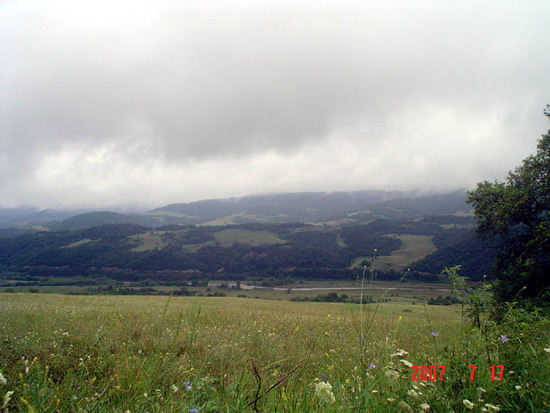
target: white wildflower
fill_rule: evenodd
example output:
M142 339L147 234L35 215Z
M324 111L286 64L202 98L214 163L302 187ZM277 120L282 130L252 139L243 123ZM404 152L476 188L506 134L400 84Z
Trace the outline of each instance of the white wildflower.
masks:
M519 385L516 385L515 388L516 390L520 390L523 388Z
M501 409L497 406L487 403L485 406L489 412L499 412L500 410Z
M413 410L410 405L403 401L402 400L399 404L401 411L409 412L413 412Z
M174 393L178 392L179 388L174 384L172 385L172 389Z
M387 398L387 400L389 403L393 403L395 400L395 398Z
M11 395L15 392L11 391L8 391L3 397L3 401L2 408L5 409L11 399Z
M399 373L397 371L393 370L388 370L384 373L386 377L393 379L398 379L399 377Z
M414 365L410 362L404 359L401 359L400 362L404 364L406 366L410 368L414 367L412 366Z
M418 393L414 390L412 389L410 390L406 393L410 396L414 397L418 397Z
M5 385L7 383L7 379L5 378L1 372L0 373L0 385Z
M544 351L548 353L550 353L550 347L546 348L544 348Z
M475 405L475 404L470 401L466 399L465 400L464 398L463 403L467 409L472 410Z
M327 382L319 382L315 384L315 392L316 396L320 398L322 400L329 403L334 403L335 401L335 397L332 391L332 386Z
M391 357L402 357L409 354L408 352L403 349L399 349L395 352L397 353L392 354Z
M480 387L478 387L477 390L482 393L486 393L486 390L484 388Z
M421 403L423 404L419 404L421 405L419 406L422 411L427 412L431 409L430 408L429 404L425 403Z

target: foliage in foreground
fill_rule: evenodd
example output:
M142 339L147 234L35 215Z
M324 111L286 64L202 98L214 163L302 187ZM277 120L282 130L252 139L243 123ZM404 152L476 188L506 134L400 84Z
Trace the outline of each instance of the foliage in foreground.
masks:
M473 205L478 223L478 232L483 238L497 240L499 248L496 264L497 272L502 275L495 292L498 300L511 301L519 297L527 299L539 305L549 305L550 301L550 131L538 141L537 153L526 158L514 172L510 172L505 182L480 182L476 189L469 193L468 202ZM544 113L550 120L550 104Z
M457 306L435 307L392 304L368 304L362 314L358 305L337 303L295 303L231 298L163 297L83 297L44 295L5 294L0 296L1 334L0 355L0 397L7 395L0 406L6 411L63 412L67 411L168 412L217 412L260 411L281 412L358 411L550 411L550 322L537 314L511 309L500 324L485 322L480 327L464 321ZM503 380L492 380L490 366L504 366ZM422 380L430 367L436 365L437 376ZM427 366L418 368L417 381L412 381L414 366ZM475 380L471 380L472 365L476 365Z

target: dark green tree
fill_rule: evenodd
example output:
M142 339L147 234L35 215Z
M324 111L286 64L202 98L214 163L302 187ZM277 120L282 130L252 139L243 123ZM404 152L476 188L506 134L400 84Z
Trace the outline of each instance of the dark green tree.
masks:
M480 182L474 191L468 192L468 202L473 205L478 224L478 234L483 238L497 240L498 250L495 271L499 280L495 287L496 298L500 301L510 301L516 297L545 305L550 305L550 130L538 142L536 154L530 156L523 160L522 164L509 174L504 182ZM550 119L550 104L543 113Z

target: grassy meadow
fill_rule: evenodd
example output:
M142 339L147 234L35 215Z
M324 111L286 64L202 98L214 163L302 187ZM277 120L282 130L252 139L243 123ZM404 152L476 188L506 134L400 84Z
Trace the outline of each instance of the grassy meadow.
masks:
M550 324L544 318L514 310L510 311L500 326L485 324L480 329L464 321L461 306L430 306L398 302L363 305L344 303L308 303L231 297L87 296L18 293L0 295L0 407L5 411L54 412L223 412L258 411L273 412L456 411L550 411ZM470 364L477 367L472 381ZM490 366L495 366L495 377L492 381Z

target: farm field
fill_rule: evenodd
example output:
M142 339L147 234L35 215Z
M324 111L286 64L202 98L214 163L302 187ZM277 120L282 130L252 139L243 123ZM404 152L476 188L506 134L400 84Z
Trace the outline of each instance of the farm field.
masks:
M403 302L372 303L364 306L348 303L307 303L233 297L83 296L47 294L0 294L0 373L0 398L5 397L4 408L13 411L55 412L219 412L264 411L268 412L415 411L550 411L550 340L548 320L512 309L506 316L508 321L497 327L488 323L480 330L465 323L461 306L428 306Z
M208 287L200 286L185 286L189 294L206 296L218 293L230 297L250 298L287 301L312 300L321 295L335 293L341 296L345 294L349 301L360 300L360 285L359 281L327 280L304 280L280 286L264 286L264 280L268 283L269 279L255 281L243 281L239 289L235 289L236 281L211 280ZM433 298L449 295L448 285L444 283L435 283L384 281L374 281L369 296L374 298L381 297L387 301L422 304ZM138 290L144 286L140 283L127 282L99 284L92 286L80 285L76 282L67 285L67 279L59 278L50 278L47 284L37 285L13 285L9 287L0 287L0 292L7 292L11 291L23 293L29 292L63 294L89 294L95 288L108 288L111 284L115 288L130 288ZM168 294L177 292L182 286L148 283L147 287L151 288L159 294Z
M416 261L421 259L437 250L432 241L432 237L423 235L400 235L390 234L389 237L401 240L403 246L399 249L391 252L391 256L380 257L378 264L382 270L394 269L395 270L406 267Z

